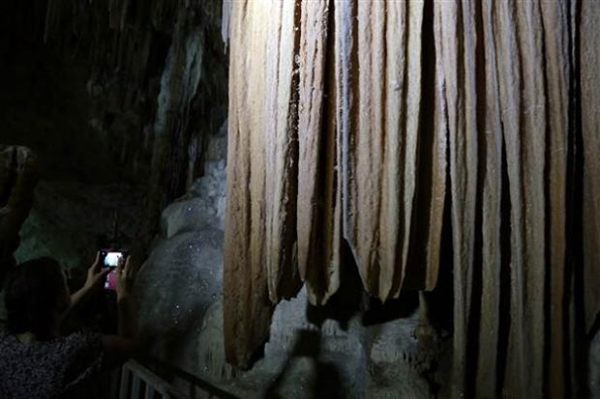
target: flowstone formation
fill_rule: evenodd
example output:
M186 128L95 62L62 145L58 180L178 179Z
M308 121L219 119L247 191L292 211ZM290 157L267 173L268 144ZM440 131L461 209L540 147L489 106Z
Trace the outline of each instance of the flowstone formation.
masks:
M223 238L225 201L227 136L225 128L210 140L207 153L206 175L195 181L188 193L167 207L162 214L162 232L136 281L135 296L138 300L140 329L144 339L151 343L151 355L233 394L245 398L282 397L296 398L333 397L355 398L374 397L396 397L398 393L413 398L433 398L444 371L436 365L445 347L442 340L423 345L413 335L420 322L414 308L402 318L369 325L361 311L325 311L310 304L306 289L302 289L295 297L281 302L274 310L268 341L247 370L234 368L226 362L223 320ZM183 390L190 386L177 378L174 383Z
M152 342L152 354L196 375L203 375L207 368L212 372L210 358L201 358L199 348L212 340L203 337L203 319L210 319L210 309L221 298L222 274L222 229L224 210L225 184L225 167L226 135L222 134L213 139L206 165L206 175L194 182L189 193L167 207L162 214L161 227L162 232L153 245L153 250L140 272L136 285L135 294L139 304L140 329L143 333L143 339Z
M443 269L450 268L453 291L445 298L453 303L452 397L569 397L586 387L581 378L588 338L600 308L596 260L600 238L598 204L598 60L600 3L594 0L554 1L345 1L227 1L230 48L230 102L228 196L224 245L224 324L227 359L236 366L246 367L269 334L273 312L278 302L295 294L297 275L302 279L311 303L324 306L343 286L340 276L347 264L341 249L348 244L366 292L385 302L407 290L433 291L439 284ZM451 247L446 258L441 256L444 245Z

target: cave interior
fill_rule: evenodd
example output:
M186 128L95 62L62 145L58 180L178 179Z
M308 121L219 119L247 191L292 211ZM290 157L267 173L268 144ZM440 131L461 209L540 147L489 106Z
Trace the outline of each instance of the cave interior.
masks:
M441 0L25 0L0 3L0 282L8 259L18 263L47 255L60 261L72 290L84 284L86 270L99 248L127 248L145 260L135 283L136 315L148 357L136 360L170 384L180 397L297 398L600 398L600 336L596 336L600 296L600 161L600 2L594 0L543 1ZM115 323L85 314L77 326L110 331ZM110 313L104 296L96 300L90 312ZM0 305L0 328L6 318Z

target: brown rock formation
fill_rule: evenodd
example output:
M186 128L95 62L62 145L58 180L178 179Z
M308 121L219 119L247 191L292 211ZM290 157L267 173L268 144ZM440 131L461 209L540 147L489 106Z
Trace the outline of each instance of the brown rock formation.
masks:
M298 134L299 144L298 199L298 257L300 276L306 283L310 301L314 304L323 304L339 289L340 279L341 205L340 178L335 166L339 164L339 153L336 138L336 127L337 87L331 87L333 77L332 48L328 48L329 32L328 26L332 20L328 0L302 2L300 56L299 72L300 76L299 100L302 105L299 109Z
M246 367L253 351L259 347L268 333L273 307L280 299L294 294L297 265L295 261L296 201L295 197L297 178L294 170L298 152L293 149L296 136L296 92L297 80L294 75L294 56L296 52L295 8L293 2L279 2L273 7L264 7L257 2L241 1L233 4L231 28L230 104L228 162L228 198L224 252L224 326L228 361Z
M597 262L597 256L600 252L600 108L600 54L599 50L600 46L600 4L592 0L581 0L580 62L581 74L580 78L582 123L584 167L583 228L584 254L590 254L585 259L585 308L586 330L591 328L600 310L600 291L597 284L600 279L600 269Z
M261 104L274 101L275 93L256 85L257 79L271 87L288 86L289 75L272 76L240 62L250 59L261 65L272 61L260 50L270 39L257 39L253 5L232 4L232 99L230 111L238 120L230 129L230 165L236 165L231 173L226 255L226 302L239 301L240 294L259 299L267 296L261 279L268 279L271 303L277 302L276 287L281 287L283 263L274 264L260 256L248 257L233 249L253 248L263 241L261 229L272 225L250 212L264 201L297 202L297 234L299 268L313 303L323 304L337 291L343 266L338 255L341 238L351 247L366 291L382 300L397 297L401 289L435 290L440 265L453 263L454 310L452 395L456 397L565 397L574 392L573 379L576 353L573 345L593 323L600 308L595 258L600 248L599 207L600 99L598 63L600 3L590 0L568 2L520 1L304 1L296 0L287 12L301 12L295 23L301 39L293 54L298 60L298 173L271 173L285 185L298 181L297 197L282 197L271 189L254 190L257 162L270 144L252 138L255 133L239 134L245 126L254 127L262 112ZM237 324L266 336L268 317L257 317L258 311L238 308L225 330ZM450 230L453 259L440 259L443 227ZM245 357L257 344L261 334L255 334L251 346L228 340L226 345ZM585 326L579 326L575 313L585 311ZM277 22L282 16L274 11L263 19ZM266 239L278 243L281 237L275 234ZM582 295L584 308L574 299Z

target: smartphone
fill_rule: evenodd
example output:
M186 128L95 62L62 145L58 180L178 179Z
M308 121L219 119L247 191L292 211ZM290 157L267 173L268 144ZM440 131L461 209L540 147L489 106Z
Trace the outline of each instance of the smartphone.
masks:
M111 270L107 275L106 280L104 284L104 288L108 290L116 290L116 270L118 266L121 259L125 260L127 256L127 252L123 250L104 249L100 251L102 264L102 268L107 268Z

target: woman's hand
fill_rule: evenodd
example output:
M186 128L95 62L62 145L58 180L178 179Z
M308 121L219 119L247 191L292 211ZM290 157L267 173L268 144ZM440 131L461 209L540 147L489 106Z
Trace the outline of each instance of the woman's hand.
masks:
M89 295L92 291L98 288L104 281L105 277L109 271L109 269L102 269L101 266L100 254L98 252L94 262L87 272L86 282L82 288L71 295L70 306L61 317L64 319L72 313L74 308L78 307Z
M133 265L135 264L132 259L129 255L125 261L121 258L118 266L116 272L116 284L117 300L128 298L131 292L133 286L135 275L138 268Z
M90 267L87 272L87 276L86 281L83 288L88 291L95 289L100 286L103 282L106 276L110 271L108 268L104 269L101 268L101 263L100 254L98 251L94 262Z
M131 256L128 256L125 262L121 259L116 271L116 287L118 307L119 323L119 336L130 339L136 339L138 334L137 321L133 314L131 301L127 300L132 290L135 276L138 268L137 263L133 261Z

